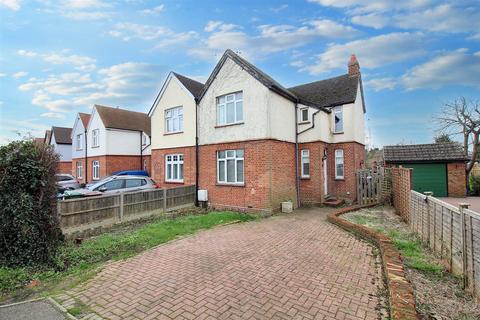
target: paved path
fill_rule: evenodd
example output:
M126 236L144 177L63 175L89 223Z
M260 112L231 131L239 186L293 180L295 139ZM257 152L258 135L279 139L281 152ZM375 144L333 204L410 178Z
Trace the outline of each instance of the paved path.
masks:
M299 210L296 214L278 216L258 221L215 228L153 249L125 261L111 263L93 279L59 297L65 307L69 308L73 297L87 305L101 317L113 319L378 319L385 303L378 295L379 289L383 289L380 262L373 254L373 247L325 221L326 209Z

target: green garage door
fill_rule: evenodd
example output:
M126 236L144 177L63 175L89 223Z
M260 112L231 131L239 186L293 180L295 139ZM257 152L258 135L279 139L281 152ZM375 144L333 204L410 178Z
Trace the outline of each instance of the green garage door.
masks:
M413 189L421 193L428 191L432 191L436 197L447 197L447 172L445 162L440 164L404 164L403 167L409 168L413 168Z

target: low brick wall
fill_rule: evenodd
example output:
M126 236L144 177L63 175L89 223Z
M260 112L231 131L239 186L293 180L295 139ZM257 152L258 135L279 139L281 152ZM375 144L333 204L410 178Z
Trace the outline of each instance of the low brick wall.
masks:
M406 277L400 253L395 247L390 239L385 235L381 233L364 226L355 224L340 218L340 215L345 213L375 206L376 204L371 205L357 206L343 208L330 214L326 220L342 228L374 243L379 247L382 259L384 273L386 277L388 287L391 319L413 320L419 318L416 310L413 289L410 283Z
M412 169L406 168L392 168L390 169L392 196L392 201L398 215L400 215L405 222L410 222L410 191L412 188L413 179L412 181Z

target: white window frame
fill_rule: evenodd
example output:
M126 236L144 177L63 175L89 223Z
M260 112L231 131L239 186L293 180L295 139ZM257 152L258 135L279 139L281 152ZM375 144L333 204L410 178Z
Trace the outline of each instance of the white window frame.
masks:
M95 129L93 130L92 131L92 147L99 147L100 145L99 141L100 143L99 129Z
M333 108L333 132L336 133L343 133L344 131L344 119L343 110L343 106L338 106ZM340 124L341 122L341 130L337 130L337 124L335 120L337 115L338 114L342 115L338 118L341 119Z
M147 136L143 134L142 135L142 146L145 146L147 143Z
M147 159L144 159L143 162L143 170L145 171L149 171L147 170L148 168L148 163Z
M82 161L76 161L76 170L77 178L80 178L81 180L83 173L83 165Z
M165 110L165 133L176 133L183 132L183 106L178 106L176 107L170 108Z
M245 172L244 149L235 149L233 150L223 150L217 151L217 183L221 184L234 185L245 185ZM228 181L228 165L227 167L228 160L234 160L234 181ZM238 171L239 167L238 166L241 161L242 165L242 178L243 179L239 180ZM220 167L223 166L224 170L224 178L222 181L220 178ZM221 154L225 156L221 158Z
M76 135L76 149L78 150L82 150L83 148L83 134L81 133Z
M301 177L304 178L309 178L310 176L310 154L308 149L303 149L305 150L301 150ZM308 174L305 174L304 165L307 164L308 164Z
M99 180L100 178L100 164L98 160L94 160L93 162L92 160L92 179L95 180Z
M309 120L309 114L308 109L310 108L306 107L305 108L301 108L300 111L300 120L301 118L300 122L308 122ZM304 112L305 111L307 111L307 118L305 119L303 118Z
M244 121L243 91L238 91L236 92L216 97L216 113L217 113L216 117L217 125L219 126L235 124L243 123ZM233 121L227 121L227 104L231 104L229 103L233 103ZM240 106L241 110L239 113L239 107Z
M336 149L335 152L335 179L344 179L345 174L344 155L344 150L342 149ZM341 176L338 172L338 166L341 165L342 167L342 173Z
M172 182L183 183L184 181L184 158L183 154L168 154L166 155L165 156L165 181L168 182ZM169 178L169 169L170 168L171 175ZM176 171L176 178L174 178L175 171Z

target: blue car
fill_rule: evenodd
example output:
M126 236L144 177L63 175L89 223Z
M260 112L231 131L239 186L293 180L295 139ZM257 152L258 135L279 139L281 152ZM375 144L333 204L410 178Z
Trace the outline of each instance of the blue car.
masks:
M148 172L144 170L126 170L122 171L118 171L113 173L112 175L115 176L134 175L137 176L149 176Z

